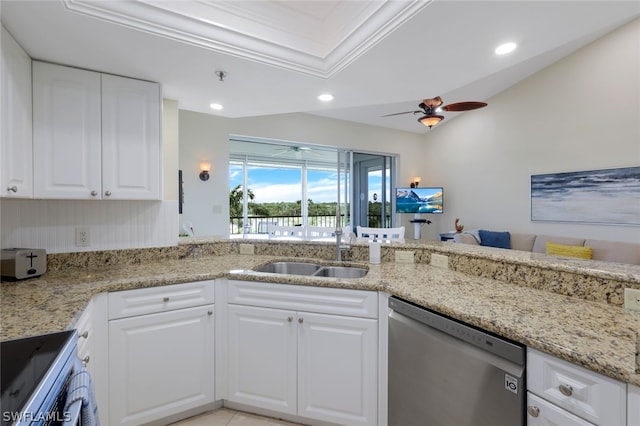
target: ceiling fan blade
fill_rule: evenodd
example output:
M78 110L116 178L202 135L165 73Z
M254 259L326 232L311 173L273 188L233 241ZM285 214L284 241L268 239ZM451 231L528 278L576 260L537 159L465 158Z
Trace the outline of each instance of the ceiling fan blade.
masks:
M424 99L422 102L426 107L431 108L435 108L441 105L442 105L443 102L440 96L437 96L437 97L429 99Z
M446 105L440 108L444 111L451 112L458 112L472 110L484 107L488 105L487 103L474 101L463 101L465 102L460 102Z
M387 117L399 115L411 113L415 114L419 113L423 113L423 111L409 111L405 112L401 112L389 114L381 116L382 117Z

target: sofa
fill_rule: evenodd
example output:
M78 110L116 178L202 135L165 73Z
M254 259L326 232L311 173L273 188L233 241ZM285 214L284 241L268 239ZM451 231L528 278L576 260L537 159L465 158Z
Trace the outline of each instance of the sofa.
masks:
M480 230L476 231L467 231L455 234L453 240L455 242L476 245L481 245L525 251L536 253L588 258L599 261L614 262L629 264L640 265L640 244L580 238L520 233L500 232ZM482 236L486 237L483 242Z

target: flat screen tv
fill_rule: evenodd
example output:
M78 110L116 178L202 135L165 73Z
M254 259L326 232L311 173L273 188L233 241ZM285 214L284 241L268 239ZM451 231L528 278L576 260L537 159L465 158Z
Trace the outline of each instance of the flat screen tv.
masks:
M413 188L396 188L396 213L418 213L439 214L443 214L443 187L417 187Z

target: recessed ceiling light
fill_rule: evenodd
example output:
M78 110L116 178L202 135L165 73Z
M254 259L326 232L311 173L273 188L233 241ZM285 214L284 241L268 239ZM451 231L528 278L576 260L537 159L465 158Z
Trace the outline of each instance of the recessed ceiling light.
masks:
M224 107L220 104L216 103L212 103L211 105L210 103L210 108L214 110L222 110L223 108Z
M517 45L517 44L513 42L509 42L498 46L496 48L494 52L498 55L502 55L507 54L512 52L516 49Z
M329 102L333 100L334 98L334 96L330 94L326 93L318 96L318 99L321 101L325 102Z

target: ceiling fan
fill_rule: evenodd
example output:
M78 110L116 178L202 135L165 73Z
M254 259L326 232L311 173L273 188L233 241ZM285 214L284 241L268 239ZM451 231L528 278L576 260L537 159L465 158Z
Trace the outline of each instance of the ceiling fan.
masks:
M487 103L475 101L466 101L443 105L442 97L438 96L437 97L423 100L418 106L420 110L401 112L384 115L381 117L386 117L410 113L417 114L425 114L417 120L424 125L430 128L437 124L444 119L444 116L436 114L441 111L452 112L459 112L477 109L487 106Z
M280 157L282 156L287 157L292 156L299 160L304 159L302 158L307 154L316 156L320 155L311 148L306 146L285 146L280 149L275 150L271 157Z

